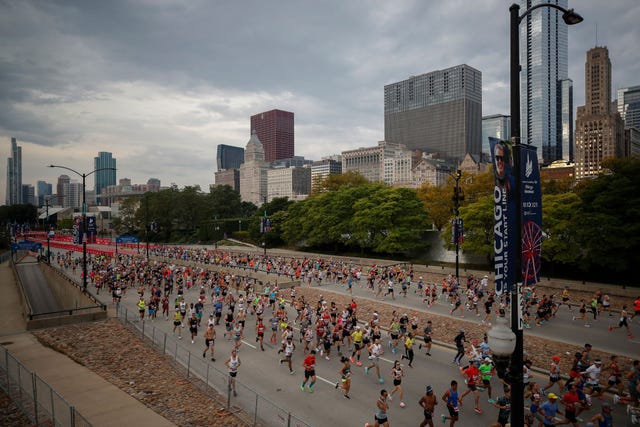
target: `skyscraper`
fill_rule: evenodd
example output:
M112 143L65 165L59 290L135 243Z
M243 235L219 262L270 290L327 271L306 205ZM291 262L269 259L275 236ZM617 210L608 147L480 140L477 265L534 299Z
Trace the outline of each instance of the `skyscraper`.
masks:
M246 146L245 151L245 161L240 167L240 193L242 201L250 202L259 205L264 201L267 196L267 179L268 163L264 160L265 156L263 146L255 131L253 131L251 137Z
M101 170L96 172L95 173L95 191L96 201L98 205L101 205L100 195L103 188L113 185L116 185L116 170ZM97 157L94 158L94 170L105 168L116 168L116 159L112 157L112 153L108 152L99 152Z
M624 125L619 113L615 109L615 105L611 101L611 64L606 47L594 47L587 52L587 59L585 65L585 105L578 107L576 125L576 180L598 176L602 171L602 161L608 158L625 156L624 141Z
M217 148L217 152L216 161L218 171L229 169L238 169L244 161L244 150L242 147L238 147L222 144L218 144Z
M250 117L251 134L255 130L260 141L264 149L265 161L269 162L294 157L295 152L294 141L294 113L276 109L268 111Z
M406 80L384 86L384 113L385 141L402 144L411 150L419 149L427 153L438 153L444 157L461 161L466 153L481 154L482 86L482 77L481 72L465 64L412 77Z
M68 197L68 186L71 180L69 176L65 174L59 176L57 181L56 188L56 204L63 207L66 207L70 206Z
M45 206L45 199L52 195L52 184L38 179L37 184L37 190L38 206Z
M552 8L539 8L526 16L520 28L521 100L521 142L538 147L538 157L542 163L547 164L559 159L570 160L569 150L573 144L572 135L572 113L573 109L572 82L568 76L568 33L567 24L563 21L561 12ZM520 0L521 9L525 10L540 3L552 3L567 9L567 0Z
M490 154L490 150L489 137L492 137L503 140L509 140L511 136L511 117L507 115L497 114L482 117L482 153Z
M640 86L635 86L631 87L619 88L617 92L618 111L624 121L625 128L631 128L633 127L640 131Z
M17 145L16 138L11 138L11 154L7 161L7 171L6 194L6 205L22 204L22 154L21 147Z

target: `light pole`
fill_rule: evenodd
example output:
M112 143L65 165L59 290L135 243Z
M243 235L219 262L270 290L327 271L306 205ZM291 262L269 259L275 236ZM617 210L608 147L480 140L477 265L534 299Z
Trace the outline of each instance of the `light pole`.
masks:
M462 233L461 220L459 217L459 204L461 200L464 200L464 195L460 192L459 182L462 176L462 170L457 170L455 175L451 175L455 180L454 194L453 198L454 204L454 216L455 214L454 222L452 226L453 230L452 233L455 245L456 254L455 259L455 271L456 279L459 284L459 247Z
M520 15L520 6L514 3L509 7L510 15L510 105L513 152L513 163L514 187L516 211L514 241L517 242L515 262L514 263L515 283L511 284L511 330L515 336L515 347L511 355L511 365L509 371L511 382L511 425L522 425L524 418L524 391L522 367L523 363L523 332L520 326L520 311L522 284L523 279L522 270L522 205L520 161L521 142L520 137L520 73L519 50L519 26L523 19L536 9L544 7L557 9L563 13L562 18L567 25L573 25L582 22L583 18L571 9L566 9L553 3L540 3L529 8ZM500 342L499 338L493 342Z
M96 169L88 173L81 173L71 168L65 166L57 165L50 165L47 167L54 168L58 168L65 169L74 173L81 177L82 177L82 187L83 191L82 208L83 230L83 236L82 240L83 250L83 276L82 281L83 291L87 291L87 264L86 241L87 226L86 215L86 177L96 172L104 170L116 170L116 168L109 167Z
M49 213L49 198L45 196L46 216L46 222L47 244L47 264L50 264L50 237L49 232L50 234Z

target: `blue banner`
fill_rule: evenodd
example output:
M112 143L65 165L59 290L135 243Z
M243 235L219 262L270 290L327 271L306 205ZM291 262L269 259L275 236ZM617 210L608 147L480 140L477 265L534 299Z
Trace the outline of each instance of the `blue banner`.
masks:
M97 226L96 217L94 216L91 216L87 217L87 242L91 244L92 244L96 243L97 231Z
M542 233L542 209L540 177L536 147L529 145L520 145L520 170L522 202L522 270L523 284L532 285L540 281Z
M516 250L518 246L515 241L515 235L517 215L514 195L515 185L515 179L513 174L512 151L509 143L490 137L490 144L494 174L494 256L495 290L497 295L510 291L510 286L514 283L515 275Z

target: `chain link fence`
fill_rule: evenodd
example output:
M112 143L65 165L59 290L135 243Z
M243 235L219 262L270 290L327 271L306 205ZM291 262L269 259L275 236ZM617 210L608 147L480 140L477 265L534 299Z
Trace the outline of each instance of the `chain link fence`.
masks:
M0 387L20 409L35 426L86 427L91 427L90 423L71 405L45 382L14 358L5 347L0 345Z
M265 398L246 384L236 381L235 388L236 394L231 390L228 372L219 369L207 362L208 358L203 358L201 354L194 354L184 347L170 334L144 321L140 321L137 310L130 310L120 306L116 312L117 317L131 330L140 335L141 339L151 343L158 352L173 358L176 368L183 373L185 377L200 387L203 391L227 410L233 413L248 426L299 427L312 427L296 415L280 407L275 403Z

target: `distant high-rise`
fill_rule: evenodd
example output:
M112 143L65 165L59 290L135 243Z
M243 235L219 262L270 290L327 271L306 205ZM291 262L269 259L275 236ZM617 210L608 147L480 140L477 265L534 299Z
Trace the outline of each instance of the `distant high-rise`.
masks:
M547 164L557 160L569 160L571 154L565 151L572 146L572 113L573 109L572 82L568 76L568 29L562 18L562 12L552 8L542 7L528 14L520 26L521 102L521 142L538 147L538 156L542 163ZM526 10L540 3L551 3L567 9L567 0L520 0L521 9Z
M56 204L63 207L67 207L70 206L67 191L68 193L68 186L71 180L69 176L65 174L59 176L57 181L56 188Z
M245 161L240 167L240 193L242 201L250 202L260 206L267 197L267 178L268 164L265 160L265 155L262 143L258 137L256 131L253 131L251 137L246 146L245 151Z
M490 154L489 136L502 140L509 140L511 136L511 119L509 115L495 114L482 117L482 153Z
M624 139L624 126L619 113L615 110L615 106L611 101L611 64L606 47L596 47L588 50L585 66L585 105L578 107L576 125L576 143L575 156L576 170L575 175L577 180L594 177L603 172L602 161L608 158L621 157L625 156Z
M617 94L617 108L624 122L625 128L631 128L633 127L640 131L640 86L634 86L632 87L627 87L618 89Z
M216 161L218 171L230 169L238 169L244 161L244 150L242 147L238 147L222 144L218 144L217 148L217 152Z
M37 190L38 206L45 206L45 199L48 199L52 194L52 184L38 179L37 184Z
M384 113L385 141L402 144L412 151L418 149L428 153L439 153L441 156L459 161L463 159L466 153L481 154L482 88L482 72L464 64L412 77L406 80L384 86Z
M100 195L105 187L116 185L116 159L112 157L112 153L108 152L99 152L97 157L94 158L94 170L105 168L112 168L115 170L102 170L95 172L95 192L97 204L101 205Z
M35 190L33 185L29 184L23 184L21 189L22 195L22 204L25 204L36 205Z
M255 130L260 141L264 149L265 161L270 162L282 159L291 158L295 156L294 137L294 113L276 109L250 116L251 133Z
M11 154L7 161L7 171L6 194L6 205L14 205L23 203L22 198L22 147L18 146L17 143L16 138L11 138Z

